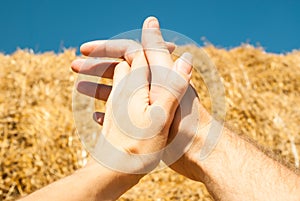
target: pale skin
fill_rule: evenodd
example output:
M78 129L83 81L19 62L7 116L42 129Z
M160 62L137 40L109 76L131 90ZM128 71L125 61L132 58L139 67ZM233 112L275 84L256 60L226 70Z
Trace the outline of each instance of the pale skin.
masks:
M157 19L149 16L144 22L143 29L154 29L150 38L143 30L142 47L143 51L128 52L128 45L132 47L132 42L124 42L125 47L121 48L113 43L105 41L95 41L84 44L81 48L81 52L87 56L110 57L123 57L124 61L114 61L106 72L101 72L101 59L97 65L87 65L83 66L84 60L77 60L72 63L72 69L76 72L98 76L100 71L101 76L113 79L114 86L133 69L142 66L148 66L144 71L145 88L134 97L135 105L140 105L130 115L138 115L137 124L147 124L147 118L142 118L153 105L159 105L169 114L159 127L157 135L153 138L141 141L123 138L127 143L123 144L118 140L122 134L111 119L111 102L110 98L111 88L107 86L100 86L90 83L81 83L78 88L80 92L108 102L105 115L101 113L95 113L94 117L97 122L101 124L111 143L130 153L151 153L161 149L172 140L178 131L184 131L184 135L188 138L196 136L190 148L174 163L170 165L172 169L189 178L204 183L215 200L229 201L252 200L262 201L269 200L275 201L283 200L296 201L300 200L300 177L288 168L266 155L252 143L250 143L225 127L222 129L222 133L214 149L204 160L199 160L200 152L207 135L212 118L202 106L196 94L189 99L182 99L181 107L190 107L194 110L199 110L200 117L196 117L199 129L197 133L187 125L183 124L176 109L181 98L180 93L184 95L190 79L191 65L191 59L189 55L183 56L176 61L172 61L170 54L174 47L164 42L161 36ZM56 182L22 199L23 200L114 200L136 184L146 174L131 174L114 171L99 164L92 160L87 166L79 170L72 175ZM147 76L160 76L150 71L153 64L166 66L179 74L185 82L172 87L178 91L178 95L171 95L166 89L154 86L149 89L150 84ZM172 153L172 149L164 154L157 157L140 167L142 169L146 167L153 169L159 160L168 160ZM104 93L88 94L96 88ZM153 47L164 51L151 51ZM135 46L138 50L140 46Z

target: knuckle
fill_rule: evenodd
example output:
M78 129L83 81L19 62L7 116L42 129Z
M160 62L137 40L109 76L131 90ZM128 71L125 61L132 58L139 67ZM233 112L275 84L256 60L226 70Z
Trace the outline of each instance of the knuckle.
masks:
M188 82L179 75L178 74L175 78L174 75L172 79L168 79L169 81L167 86L171 93L175 95L176 98L181 97L185 91L188 85Z
M137 42L133 40L128 40L126 41L127 43L127 47L126 52L124 56L126 57L124 58L129 58L133 57L138 53L144 52L143 51L142 45Z

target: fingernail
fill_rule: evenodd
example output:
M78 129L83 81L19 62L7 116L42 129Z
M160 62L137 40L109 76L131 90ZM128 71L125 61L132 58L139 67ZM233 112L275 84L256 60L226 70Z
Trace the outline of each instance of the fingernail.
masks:
M150 18L148 24L148 28L159 28L159 24L158 20L154 17L148 17Z
M193 56L189 53L187 52L185 53L180 57L178 62L177 65L178 70L179 70L184 73L188 75L190 75L192 71Z

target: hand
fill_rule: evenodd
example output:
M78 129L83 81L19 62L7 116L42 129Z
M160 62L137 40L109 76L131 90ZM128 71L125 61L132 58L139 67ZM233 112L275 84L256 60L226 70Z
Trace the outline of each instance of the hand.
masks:
M189 115L183 120L182 119L179 108L177 109L169 134L168 143L172 142L177 135L183 136L180 140L182 142L176 147L172 147L172 149L168 149L164 152L163 161L167 164L169 164L169 167L178 173L183 175L193 180L203 182L202 180L203 176L202 172L199 168L198 161L199 163L199 157L209 130L212 117L201 104L198 97L196 92L194 90L190 90L190 93L186 93L186 95L182 98L181 103L181 110L187 110L191 111ZM174 160L175 157L178 160ZM176 161L173 164L172 161Z
M121 171L134 171L132 173L146 173L153 169L158 163L162 156L162 151L167 142L169 130L177 107L180 100L188 86L191 69L191 58L189 54L185 54L174 63L167 49L172 49L172 45L166 44L163 40L156 20L152 18L148 18L144 24L142 35L143 46L133 41L125 40L97 41L84 44L81 48L81 52L85 55L95 57L110 57L117 58L122 57L124 61L109 60L98 60L96 64L81 66L87 60L78 60L73 62L72 67L76 72L95 75L95 71L101 74L100 77L113 78L113 87L87 82L82 82L78 84L78 90L83 93L103 100L107 100L105 116L103 113L95 113L95 119L99 122L103 124L101 147L99 147L99 152L107 153L112 147L116 147L122 151L121 154L113 154L117 163L126 166L125 170L119 165L117 169ZM107 62L111 62L109 68L101 70L101 66L107 65ZM94 91L99 91L104 93L90 94ZM151 76L151 87L149 82Z
M187 90L181 100L180 105L176 111L174 119L169 132L168 143L169 144L164 151L163 161L171 168L175 171L191 179L199 181L201 180L201 175L199 175L199 170L197 164L197 160L199 160L200 152L206 136L208 132L207 126L212 118L201 104L196 92L190 84ZM145 50L146 59L151 62L150 67L154 76L161 73L152 70L155 65L161 65L168 66L172 62L169 56L163 58L164 55L158 53L162 51L151 51L154 49L159 50L161 45L165 43L159 30L159 24L157 18L149 18L144 22L143 29L149 30L144 32L142 39L142 45ZM160 96L154 95L159 93L163 88L158 87L157 89L154 84L151 93L153 101ZM161 61L163 59L164 62L157 63L157 61ZM151 40L151 37L157 40ZM149 45L149 41L153 41ZM146 50L150 49L150 51Z

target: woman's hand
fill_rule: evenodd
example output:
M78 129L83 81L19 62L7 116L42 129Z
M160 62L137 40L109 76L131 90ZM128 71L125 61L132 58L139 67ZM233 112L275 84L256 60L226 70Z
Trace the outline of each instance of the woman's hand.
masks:
M170 145L175 138L180 142L176 142L164 149L163 158L164 162L174 170L185 176L195 180L200 180L194 166L197 159L196 154L199 154L203 141L206 132L205 127L212 118L200 103L197 94L191 85L189 85L185 94L181 99L180 108L178 107L175 114L174 120L170 128L170 122L166 122L166 127L162 130L160 135L150 140L142 140L137 141L120 134L113 136L120 136L115 140L116 146L122 147L126 152L139 153L147 153L160 150L166 145L166 137L168 137L167 142ZM151 17L144 21L142 40L142 46L133 41L127 40L97 41L86 43L81 46L81 51L83 55L95 57L101 57L124 58L127 62L127 64L118 60L101 60L81 59L75 60L72 64L72 68L75 72L90 75L120 80L114 73L125 69L127 75L130 71L131 66L136 56L139 58L139 66L145 65L149 68L146 73L151 73L152 77L160 79L163 70L174 67L174 63L169 55L176 48L172 43L164 42L161 35L157 19ZM92 83L87 83L83 82L78 85L79 92L101 100L107 101L108 97L111 92L111 87ZM154 84L147 82L147 87L152 84L150 92L145 86L143 95L146 100L141 108L152 108L146 105L152 103L160 97L165 97L166 90ZM99 113L95 113L95 120L101 125L105 124L109 125L113 124L112 117L108 118L108 114ZM135 147L139 147L137 150L132 147L127 147L128 143L122 143L124 137L133 144L137 143ZM172 120L173 116L174 108L178 103L166 103L173 107L170 116ZM190 70L189 65L181 60L181 63L187 67L185 72L190 74ZM136 111L133 108L132 112L140 117L142 111ZM107 109L113 111L111 103L108 102ZM180 70L180 74L188 80L190 76L184 75ZM144 54L141 52L132 50L138 50L144 48ZM115 126L107 126L107 129L115 129ZM155 161L155 165L161 157L161 155ZM144 58L146 58L148 65L145 64ZM162 77L161 80L171 81ZM114 86L119 81L114 80ZM175 63L180 65L180 60ZM191 64L191 58L187 58ZM136 52L133 54L128 54L131 52ZM172 97L174 102L176 97ZM175 137L180 135L180 139ZM164 81L156 81L161 83ZM98 93L90 93L95 91ZM137 121L145 121L141 119ZM169 130L169 134L165 133ZM106 129L105 132L110 132Z
M113 87L87 82L82 82L78 84L78 88L79 92L107 101L105 115L102 113L95 113L95 118L98 122L103 124L102 136L99 145L98 153L106 153L113 151L116 163L106 160L105 156L96 154L96 158L104 159L104 163L108 162L111 168L130 173L146 173L155 168L161 158L168 139L169 130L177 107L188 86L191 70L191 55L185 54L175 62L171 59L169 51L175 47L170 44L165 43L162 38L157 20L154 18L149 18L145 20L142 33L143 46L133 41L124 40L97 41L86 43L81 47L81 51L84 55L92 57L103 57L118 58L123 57L123 61L117 60L97 59L97 61L91 62L87 60L77 60L73 62L72 69L77 72L87 74L100 73L100 77L113 78ZM107 62L111 62L108 69L101 69L101 66L107 65ZM94 94L90 92L101 91Z

